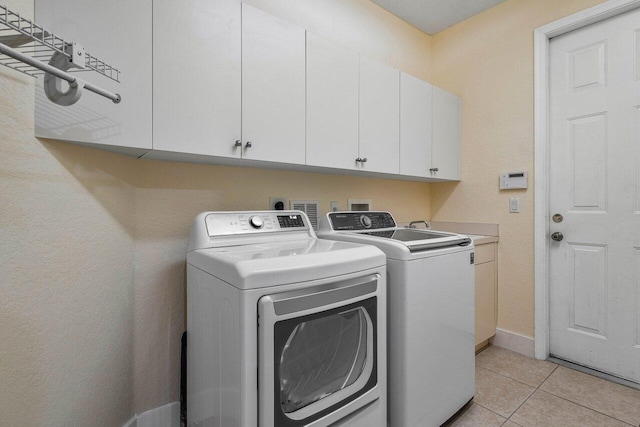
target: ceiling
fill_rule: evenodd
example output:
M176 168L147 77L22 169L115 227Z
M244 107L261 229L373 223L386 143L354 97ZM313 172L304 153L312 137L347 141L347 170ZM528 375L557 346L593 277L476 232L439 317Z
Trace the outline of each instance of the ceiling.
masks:
M505 1L506 0L372 0L372 1L410 24L431 35L435 34L455 24Z

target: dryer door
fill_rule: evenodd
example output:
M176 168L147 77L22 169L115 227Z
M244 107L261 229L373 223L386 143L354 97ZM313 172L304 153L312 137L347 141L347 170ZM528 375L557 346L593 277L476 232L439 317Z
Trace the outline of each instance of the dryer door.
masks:
M379 275L375 274L353 280L313 287L301 291L289 292L262 297L259 302L260 380L259 392L261 425L284 427L293 426L327 426L379 397L377 374L377 292Z

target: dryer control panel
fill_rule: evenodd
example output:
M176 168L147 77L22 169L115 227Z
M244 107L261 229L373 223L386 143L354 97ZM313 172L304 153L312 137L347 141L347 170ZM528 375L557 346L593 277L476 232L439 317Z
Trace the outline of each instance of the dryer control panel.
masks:
M193 223L188 251L207 248L217 248L231 246L240 244L259 243L271 241L276 237L281 240L289 240L317 238L308 218L304 212L296 210L289 211L245 211L217 212L203 212L197 215Z
M205 220L207 231L209 237L234 235L286 231L303 231L309 229L308 221L302 212L296 211L256 211L254 212L212 212L205 216Z
M332 229L336 231L347 231L370 230L392 228L396 228L396 223L389 212L374 212L370 211L358 212L353 211L351 212L337 212L328 214Z

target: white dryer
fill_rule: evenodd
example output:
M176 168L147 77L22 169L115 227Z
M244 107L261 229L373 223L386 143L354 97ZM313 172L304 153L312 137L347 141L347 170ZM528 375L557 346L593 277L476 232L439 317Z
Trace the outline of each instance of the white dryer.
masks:
M298 211L265 211L261 212L203 212L193 222L187 260L187 418L189 426L250 427L327 426L386 426L386 284L385 255L375 247L317 239L306 215Z
M388 289L388 400L389 427L436 427L444 423L473 398L475 391L474 294L474 247L471 239L463 235L419 229L399 228L389 212L331 212L321 219L318 234L320 238L375 245L387 255Z

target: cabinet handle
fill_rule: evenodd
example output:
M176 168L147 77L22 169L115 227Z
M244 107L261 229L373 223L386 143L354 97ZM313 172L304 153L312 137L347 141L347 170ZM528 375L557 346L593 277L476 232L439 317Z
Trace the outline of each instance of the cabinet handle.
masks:
M252 142L248 141L247 141L245 145L245 148L251 148L252 146Z
M240 147L242 146L242 142L240 140L236 140L234 146L236 147Z
M362 158L359 157L354 160L357 162L362 162Z
M356 162L360 162L364 163L367 162L368 159L366 158L361 158L359 157L355 159Z
M363 163L366 163L368 159L366 157L361 160Z
M437 168L431 168L428 170L433 173L438 172L439 169Z

